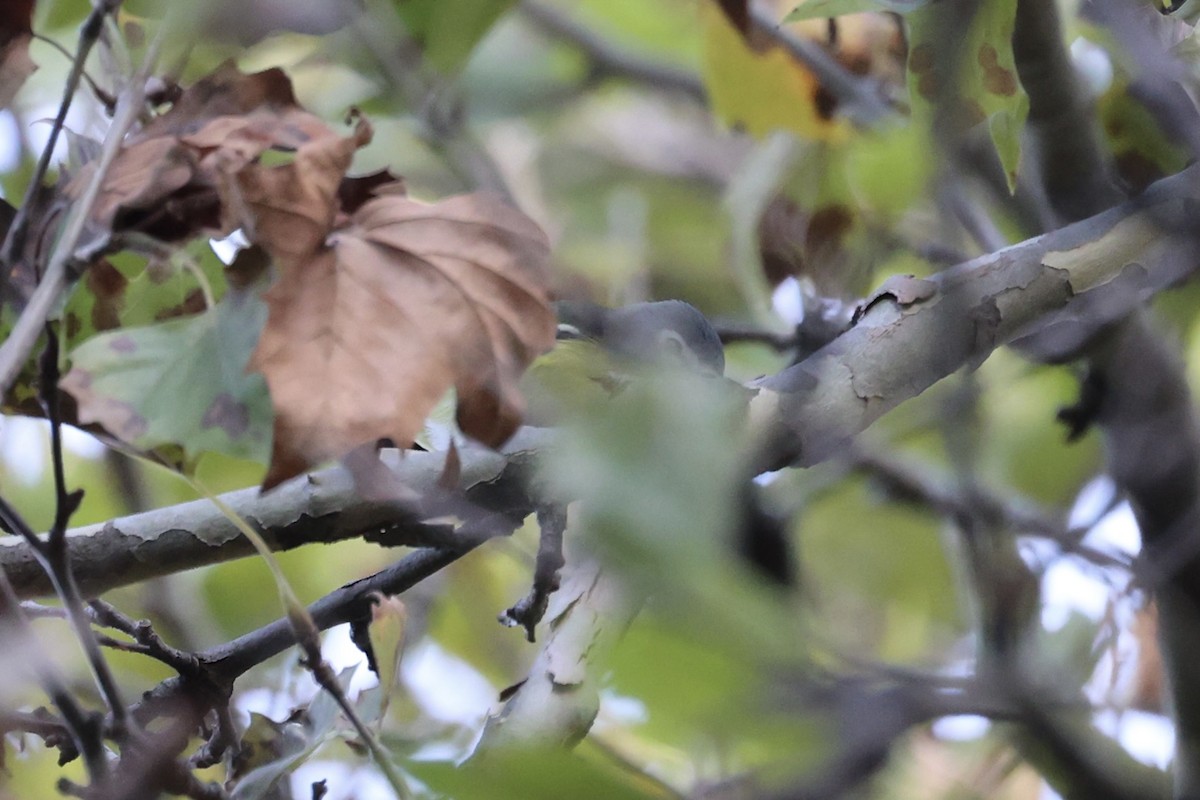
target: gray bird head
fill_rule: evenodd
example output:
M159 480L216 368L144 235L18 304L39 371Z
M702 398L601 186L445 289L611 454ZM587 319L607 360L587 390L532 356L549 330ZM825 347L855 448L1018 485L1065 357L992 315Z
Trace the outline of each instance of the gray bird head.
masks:
M618 357L641 362L660 361L679 365L702 372L723 375L725 362L724 352L719 336L709 321L693 306L679 300L639 303L612 310L604 316L601 342Z

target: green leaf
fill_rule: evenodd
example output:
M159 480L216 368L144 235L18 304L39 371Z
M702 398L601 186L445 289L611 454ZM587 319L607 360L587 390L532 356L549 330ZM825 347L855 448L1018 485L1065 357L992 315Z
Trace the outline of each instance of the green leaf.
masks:
M447 762L412 762L407 765L411 773L440 795L457 800L546 800L575 797L604 798L608 800L645 800L649 798L666 798L666 794L651 785L638 787L636 777L562 749L531 749L489 752L485 757L472 759L460 766Z
M341 709L334 697L327 691L320 689L307 708L308 730L309 737L315 741L333 732L339 716ZM356 665L346 667L339 671L336 677L337 682L343 694L347 693L351 682L358 667Z
M750 46L715 4L705 2L701 7L704 36L703 76L713 110L718 117L729 126L743 128L753 136L763 137L777 130L784 130L805 138L816 139L841 139L848 135L848 124L822 112L817 103L819 83L816 77L781 47L773 47L759 53Z
M580 499L578 539L638 589L653 594L662 609L686 623L714 631L762 655L788 660L802 648L794 614L737 555L732 533L738 529L741 483L747 479L738 450L728 445L741 435L747 397L744 386L660 367L657 371L633 374L606 406L591 405L585 414L568 420L557 448L545 458L544 477L565 496Z
M301 726L294 723L277 723L264 716L252 713L250 726L243 738L243 745L250 747L252 769L240 779L231 795L232 800L255 800L277 796L271 791L276 784L309 759L334 734L340 708L328 692L320 689L307 708L307 724ZM346 667L337 674L337 681L343 692L347 691L357 667Z
M941 540L941 523L933 514L895 503L881 502L863 481L850 480L812 500L796 523L802 533L806 586L820 611L813 621L822 629L827 625L829 640L851 652L868 653L893 661L914 662L927 657L960 633L961 617L955 580Z
M273 417L266 386L260 374L247 374L244 368L266 318L266 308L255 288L230 291L217 306L201 314L146 327L114 330L91 338L72 353L73 368L62 381L62 387L77 399L81 421L100 423L115 436L143 451L178 443L190 459L208 451L264 462L269 455Z
M67 349L72 349L98 333L121 327L141 326L196 313L204 309L206 290L219 299L225 290L224 266L205 240L193 243L169 260L152 260L127 252L114 255L93 265L75 287L65 307L63 318Z
M1079 389L1077 379L1061 370L1048 367L1033 368L1009 351L996 351L978 372L981 381L992 390L982 394L980 408L985 427L980 466L985 477L998 486L1008 486L1034 501L1054 506L1068 506L1086 481L1092 477L1102 457L1100 437L1093 432L1076 442L1066 443L1066 429L1056 418L1056 410L1077 402Z
M369 632L379 683L379 697L371 699L372 720L381 718L386 709L392 692L395 688L403 651L408 612L402 600L394 595L374 594L373 598L372 615ZM363 702L365 698L360 695L359 702Z
M761 766L760 754L775 742L787 742L785 747L797 767L810 747L808 723L789 711L792 724L784 731L765 724L770 713L765 699L772 691L756 652L702 627L684 626L649 609L633 623L612 656L610 668L612 686L619 694L637 698L645 707L645 721L637 724L637 732L654 740L687 748L700 730L734 748L758 751L744 754L749 762L740 766Z
M889 11L903 14L914 10L926 4L929 0L806 0L784 17L783 22L788 23L817 18L826 18L871 11Z
M455 73L468 61L475 47L504 13L515 4L515 0L401 0L397 4L398 11L410 33L421 44L426 59L433 68L442 73Z
M931 125L941 103L948 99L957 100L957 113L968 125L986 121L1011 191L1015 187L1020 161L1020 137L1028 112L1028 99L1018 79L1012 47L1012 39L1015 26L1016 0L982 0L969 29L962 33L961 60L948 69L937 62L945 47L942 39L947 35L944 6L935 2L908 15L910 46L908 64L909 93L914 117Z
M1186 165L1189 159L1188 149L1165 134L1155 117L1137 98L1125 80L1115 83L1098 101L1097 109L1113 160L1121 177L1129 184L1135 195L1152 181L1179 171Z

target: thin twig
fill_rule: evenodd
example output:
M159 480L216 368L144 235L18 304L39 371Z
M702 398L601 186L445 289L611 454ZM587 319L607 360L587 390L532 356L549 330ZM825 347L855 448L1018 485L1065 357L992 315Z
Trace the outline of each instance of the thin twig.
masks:
M0 595L3 599L4 614L18 630L24 641L22 656L30 663L44 690L62 715L62 720L77 753L82 754L89 777L94 784L107 775L108 767L103 742L102 716L85 712L68 689L66 684L34 635L28 619L4 571L0 569ZM8 505L0 497L0 515L4 515ZM60 747L64 759L74 758L74 754Z
M321 657L319 637L314 629L311 636L300 643L305 655L303 663L310 671L318 684L333 697L343 714L352 725L400 800L409 800L412 796L403 775L396 766L386 749L381 744L378 737L364 722L347 697L330 665Z
M565 564L563 552L563 538L568 522L566 506L556 503L541 505L537 510L537 519L540 530L539 544L531 590L524 598L499 616L500 623L509 627L521 626L525 629L527 641L535 642L535 628L544 616L551 596L560 587L560 572Z
M0 262L11 267L24 247L36 195L41 190L57 140L64 126L66 116L78 89L88 55L100 36L104 18L119 7L121 0L105 0L95 4L81 27L78 48L65 84L63 96L46 142L33 175L26 189L22 204L9 229L0 252Z
M134 620L121 612L109 603L96 599L89 602L88 606L92 618L101 624L122 632L131 637L144 654L168 666L183 676L194 676L200 673L199 659L194 655L169 645L162 639L148 620Z
M302 605L283 573L270 548L259 533L229 507L212 494L195 479L188 479L193 487L198 489L232 521L251 542L271 572L292 634L302 651L302 664L310 671L318 685L331 695L346 717L352 724L394 791L401 800L407 800L411 796L406 781L374 734L363 722L346 696L332 669L322 656L320 649L320 630L306 607Z
M59 361L58 337L51 324L45 327L46 346L40 361L40 396L50 429L52 464L56 500L54 521L40 551L43 565L67 611L69 619L83 648L96 681L113 717L114 725L120 736L124 734L127 722L125 702L89 622L72 566L65 538L70 518L78 508L83 496L82 491L67 490L58 397Z
M201 683L181 677L167 679L145 694L131 709L131 714L144 724L166 714L170 714L180 696L192 696L197 688L215 693L207 702L212 703L220 693L227 698L235 681L247 671L296 644L295 632L289 619L282 618L234 640L196 654L204 673ZM374 593L399 594L461 558L488 539L502 531L473 535L465 531L461 546L453 548L423 550L411 554L376 574L337 589L309 606L307 611L316 627L322 630L358 619L369 611Z
M116 98L101 88L89 74L84 70L81 75L82 79L86 82L93 93L104 105L110 114L115 107ZM69 60L73 61L75 57L64 47L52 38L35 32L32 37L43 42L63 55Z
M923 504L935 512L949 518L960 518L973 514L981 514L1000 521L1018 534L1037 536L1054 542L1063 550L1098 566L1131 571L1134 563L1128 558L1108 553L1084 544L1081 540L1086 532L1068 528L1027 502L1018 502L986 492L978 486L968 495L952 485L949 479L940 480L909 463L856 448L850 456L854 467L881 481L888 490L896 494L898 500Z
M0 349L0 397L6 397L22 367L32 352L44 324L68 283L68 264L94 257L94 253L76 253L94 202L98 197L106 176L122 145L125 134L140 116L145 96L145 86L163 42L163 35L161 31L150 44L144 62L118 100L117 109L91 176L81 195L71 206L67 220L37 287ZM102 7L116 6L114 0L108 0ZM43 157L52 150L48 145ZM11 263L11 258L5 258L3 263ZM30 207L27 203L20 212Z

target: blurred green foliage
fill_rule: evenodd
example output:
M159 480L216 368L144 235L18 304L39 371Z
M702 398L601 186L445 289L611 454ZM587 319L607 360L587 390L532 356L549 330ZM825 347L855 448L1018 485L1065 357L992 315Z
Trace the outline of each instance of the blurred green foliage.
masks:
M604 412L572 421L543 471L565 496L582 499L580 530L569 530L569 546L589 554L650 598L608 664L599 725L577 752L511 752L457 769L477 718L450 723L429 711L421 690L456 696L460 689L445 678L433 689L404 680L381 724L425 798L665 798L750 772L783 781L820 763L835 739L829 719L778 699L810 667L866 662L917 668L959 664L972 643L972 604L947 520L882 493L847 462L781 475L764 489L800 562L800 586L785 591L767 585L735 554L748 455L743 448L744 397L737 387L680 374L633 380ZM778 279L762 275L759 223L773 200L791 204L788 275L851 299L894 272L932 273L921 246L949 243L971 255L976 244L941 241L946 229L931 186L941 167L930 127L940 109L917 74L896 87L909 111L868 132L820 112L815 79L777 48L755 48L706 0L586 0L550 3L616 49L694 74L709 94L707 106L611 74L599 81L579 43L541 33L511 0L392 0L367 6L386 30L401 21L424 49L439 89L460 99L469 131L501 165L518 201L554 240L556 291L610 303L661 297L689 299L722 324L759 324L778 333L792 325L766 303ZM972 375L977 400L965 418L950 415L964 379L951 377L881 420L863 445L905 455L953 477L964 465L947 443L958 424L972 444L974 477L986 487L1064 517L1101 460L1096 435L1068 446L1054 413L1075 400L1074 376L998 351ZM356 157L355 172L391 167L418 198L471 189L449 166L444 146L351 31L319 36L279 31L247 46L191 32L169 40L165 64L188 81L233 55L245 69L285 66L303 103L335 123L353 106L370 114L376 139ZM522 681L537 650L495 618L527 591L538 535L532 521L510 539L483 548L408 594L410 647L431 642L497 689ZM99 322L140 327L119 336L247 335L256 319L227 317L221 265L206 242L188 249L196 271L115 255L123 299L106 307L104 290L83 280L65 307L80 323L67 337L77 364L91 363L112 336ZM128 614L151 619L173 644L197 649L231 639L283 614L265 564L248 559L121 591L114 597ZM272 716L240 716L253 740L275 748L236 796L256 797L316 752L359 766L368 763L327 703L295 688L296 664L277 659L243 679L239 692L270 686ZM967 58L958 91L991 140L1010 181L1017 173L1027 100L1001 73L1012 71L1011 31L1015 0L991 0L963 42L976 55L992 46L995 61ZM112 462L70 454L67 475L86 492L75 525L193 498L193 491L162 468L133 464L140 498L124 493ZM1152 178L1180 167L1184 158L1119 76L1098 101L1109 146L1133 176ZM360 541L281 553L282 568L305 602L383 567L399 554ZM39 530L53 518L45 436L0 460L0 488ZM14 797L46 796L57 777L83 778L78 762L61 769L37 739L10 736L3 791ZM253 485L262 479L261 451L205 445L196 474L213 492ZM53 110L69 66L61 55L40 44L33 51L42 68L17 98L13 114L25 125ZM940 3L809 0L797 12L888 8L906 13L913 50L941 33ZM1069 630L1045 633L1047 651L1081 666L1071 680L1082 683L1093 671L1098 622L1073 616ZM1200 334L1193 286L1156 302L1184 344L1190 377L1200 381ZM916 749L935 739L923 731L884 773L877 796L921 796L930 779ZM90 2L42 0L34 28L70 48ZM729 375L744 381L782 368L790 357L758 343L728 347ZM113 369L111 384L137 402L182 407L204 400L183 384L148 387ZM112 658L131 698L165 676L164 670L128 653ZM995 755L988 744L939 749L939 768L965 773ZM249 380L172 345L163 354L168 366L207 369L206 393L220 380ZM32 173L35 154L26 143L0 180L4 196L16 203ZM168 4L149 0L127 3L122 21L153 36ZM60 622L41 622L75 686L87 684ZM161 317L198 293L197 271L210 283L217 307L171 322ZM770 147L779 136L782 167L739 185L749 159ZM101 86L112 86L111 63L145 48L120 46L88 67ZM104 113L81 92L78 134L102 134ZM813 221L833 210L845 227L820 242ZM1001 209L997 227L1017 239L1028 235ZM223 344L204 337L207 356L228 356ZM305 710L308 722L287 721L279 708Z

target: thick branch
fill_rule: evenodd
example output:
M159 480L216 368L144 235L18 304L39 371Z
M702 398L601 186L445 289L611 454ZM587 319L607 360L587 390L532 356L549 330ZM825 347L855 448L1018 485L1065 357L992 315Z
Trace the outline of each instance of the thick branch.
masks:
M1194 796L1198 783L1197 754L1200 750L1200 704L1191 675L1200 644L1194 576L1200 564L1195 547L1176 547L1196 530L1197 491L1200 487L1200 433L1181 365L1138 308L1125 319L1105 327L1105 318L1082 317L1067 337L1052 331L1032 338L1033 352L1082 352L1092 369L1088 385L1099 388L1098 420L1106 433L1108 469L1134 503L1150 564L1150 578L1158 592L1164 660L1173 685L1172 708L1176 721L1176 796ZM1057 4L1019 0L1014 45L1017 67L1030 99L1030 117L1047 197L1063 219L1076 220L1104 208L1117 193L1100 148L1095 119L1082 93L1063 42ZM1018 747L1049 776L1056 789L1067 797L1131 796L1130 788L1123 785L1124 773L1091 768L1113 762L1096 758L1064 728L1055 732L1056 721L1047 717L1018 739ZM1171 61L1143 40L1141 50L1153 54L1149 61L1160 66ZM1136 39L1137 24L1132 18L1123 39ZM1120 2L1102 4L1119 17Z
M961 367L980 363L993 349L1028 331L1033 324L1045 325L1083 315L1092 320L1114 320L1124 316L1148 296L1190 274L1200 262L1200 243L1191 235L1200 198L1200 166L1159 182L1136 200L1064 228L956 266L924 281L904 277L890 282L866 304L855 327L801 363L757 383L761 391L750 406L756 423L763 433L764 452L759 465L763 470L787 463L810 465L823 460L885 413Z
M171 573L251 555L254 548L213 504L204 499L71 530L66 537L76 575L86 596L95 596L114 588ZM259 530L273 549L285 550L311 543L329 543L375 533L378 542L391 546L439 546L455 541L452 527L422 522L412 509L392 501L363 500L345 469L334 467L288 483L263 497L255 487L222 495L224 501ZM547 431L526 428L506 449L507 455L472 446L462 448L462 486L487 488L488 492L472 501L488 510L508 511L503 506L521 491L514 476L503 474L510 457L537 446L548 436ZM9 576L19 597L24 599L53 592L28 545L14 537L0 538L0 566ZM391 460L400 480L418 494L435 487L444 467L444 453L412 453Z
M1080 90L1079 81L1063 41L1058 4L1032 0L1019 0L1017 8L1013 45L1017 72L1030 100L1029 122L1047 196L1055 210L1067 221L1079 220L1119 202L1121 195L1110 178L1109 166L1100 146L1100 139L1091 105Z

